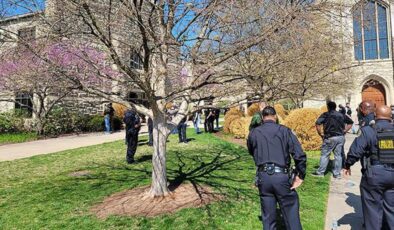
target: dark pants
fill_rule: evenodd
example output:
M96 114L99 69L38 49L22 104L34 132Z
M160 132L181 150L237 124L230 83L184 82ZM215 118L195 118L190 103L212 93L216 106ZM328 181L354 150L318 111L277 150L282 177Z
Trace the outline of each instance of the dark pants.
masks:
M299 201L297 192L293 190L289 190L291 186L289 182L289 178L287 174L280 173L276 173L272 175L269 175L265 172L258 172L258 184L260 199L262 216L263 226L264 230L276 230L276 207L278 202L283 216L285 225L287 230L301 230L302 228L299 215Z
M204 122L204 131L207 132L208 132L208 123L209 123L208 119L205 119Z
M186 133L186 123L180 123L177 128L178 130L179 142L187 142Z
M361 197L365 227L368 230L376 230L387 229L394 230L394 168L387 168L378 164L377 166L372 166L366 170L366 171L363 175L360 186ZM383 226L383 220L385 220L385 226Z
M129 164L130 163L134 162L134 156L136 152L138 144L138 132L137 132L130 134L126 136L127 149L126 160Z
M208 125L208 132L212 133L214 130L214 119L209 119L208 122L207 127Z
M216 128L219 129L219 117L218 115L215 119L216 123Z
M149 146L152 146L153 144L153 129L148 129L149 138L148 143Z

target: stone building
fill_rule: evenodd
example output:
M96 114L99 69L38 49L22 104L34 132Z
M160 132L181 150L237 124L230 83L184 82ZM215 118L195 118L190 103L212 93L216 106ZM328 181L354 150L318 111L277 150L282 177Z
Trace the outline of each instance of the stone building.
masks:
M369 0L362 1L346 0L341 1L343 6L341 14L343 16L340 20L340 25L349 35L351 45L348 50L344 50L352 57L352 63L357 66L351 69L354 76L353 86L339 95L327 95L327 97L339 103L344 104L349 101L353 110L364 100L372 100L378 105L385 104L390 106L394 104L394 61L393 57L394 15L394 1L380 0L375 1ZM325 104L325 98L317 98L306 102L305 106L312 106L317 107Z
M84 30L85 28L78 17L74 15L64 8L63 0L45 0L45 9L41 11L0 19L0 54L5 51L9 50L18 46L20 40L27 41L31 41L41 39L47 39L51 33L63 33L68 35L64 36L71 40L76 39L82 40L86 42L90 41L88 36L84 36ZM75 92L61 102L62 106L73 110L77 110L85 114L100 114L103 112L105 105L108 101L93 95L89 95L83 92ZM10 102L0 101L0 112L5 112L17 108L30 109L20 104L31 105L35 95L31 92L0 92L0 98L12 99L18 102ZM130 32L130 26L120 18L112 19L113 23L111 29L114 37L119 37L113 41L120 41L120 38L125 39L131 39L127 37ZM129 63L132 68L141 68L141 61L136 53L128 47L123 47L121 42L115 46L123 58ZM115 83L113 83L112 91L119 91L128 100L141 102L145 105L146 97L143 92L136 89L119 89ZM94 7L100 7L98 2ZM97 15L98 19L101 16Z

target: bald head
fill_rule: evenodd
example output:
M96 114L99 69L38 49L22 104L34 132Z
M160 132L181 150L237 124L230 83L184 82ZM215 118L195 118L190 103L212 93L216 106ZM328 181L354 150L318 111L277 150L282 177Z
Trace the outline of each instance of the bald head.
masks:
M377 121L378 120L392 120L392 117L391 108L385 105L382 105L377 107L375 113Z
M375 108L375 104L371 101L363 101L361 104L361 111L365 116L369 114L370 113L374 112Z

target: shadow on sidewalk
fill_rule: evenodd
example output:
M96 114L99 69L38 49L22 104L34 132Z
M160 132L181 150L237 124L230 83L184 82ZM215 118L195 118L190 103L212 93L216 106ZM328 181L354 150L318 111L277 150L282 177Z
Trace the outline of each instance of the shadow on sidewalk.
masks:
M339 226L344 225L350 225L351 229L354 230L360 230L364 228L362 228L363 218L361 200L360 196L353 193L347 192L348 193L344 193L349 197L347 197L346 202L348 205L354 208L354 212L353 213L349 213L345 215L341 218L338 221Z

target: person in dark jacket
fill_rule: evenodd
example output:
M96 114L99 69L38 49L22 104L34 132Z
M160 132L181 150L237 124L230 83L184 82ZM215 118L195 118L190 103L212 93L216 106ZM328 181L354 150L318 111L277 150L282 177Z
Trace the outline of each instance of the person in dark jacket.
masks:
M214 118L216 122L216 129L219 130L219 125L220 111L222 110L218 109L215 109L215 118Z
M391 117L391 109L387 106L383 105L376 108L376 123L372 126L367 125L361 128L361 135L354 140L347 155L344 172L345 175L351 176L351 166L361 159L362 163L362 177L360 185L361 198L365 229L370 230L394 229L394 128Z
M323 177L328 165L330 153L334 151L334 163L333 174L334 178L341 179L341 172L343 165L344 150L343 148L345 141L345 133L352 127L353 121L346 115L336 111L336 103L331 101L327 102L328 112L323 113L316 121L316 129L318 133L323 139L323 144L321 148L321 155L319 168L311 175ZM320 130L323 125L324 133Z
M127 163L131 164L134 163L134 156L136 152L138 144L138 137L141 125L140 118L134 109L130 110L127 110L124 115L124 119L123 120L126 125L126 130L125 128L126 135L125 139L126 139L127 148L126 159Z
M267 106L262 112L263 120L263 124L251 130L247 142L248 151L253 157L257 170L256 181L259 191L263 226L265 230L272 230L276 229L276 208L278 202L282 212L286 229L293 230L298 230L302 229L299 214L299 202L298 195L295 189L299 187L303 182L306 172L306 164L307 158L297 138L290 129L282 125L276 124L276 112L273 107ZM295 174L296 175L293 181L289 181L289 174L291 159L293 159L296 167Z

